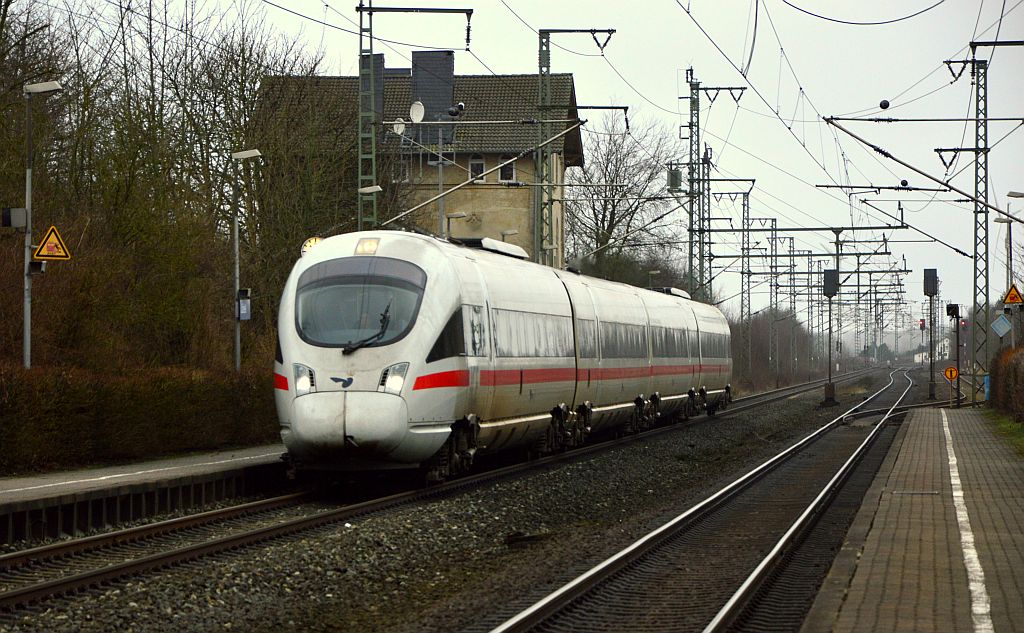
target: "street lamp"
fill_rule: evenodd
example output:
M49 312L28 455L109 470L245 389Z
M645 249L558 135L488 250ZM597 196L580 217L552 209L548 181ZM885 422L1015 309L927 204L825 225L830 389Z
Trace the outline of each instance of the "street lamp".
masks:
M1012 253L1012 230L1013 220L1006 217L997 217L993 220L995 223L1006 224L1007 226L1007 281L1006 288L1009 289L1013 282ZM1009 213L1009 204L1007 204L1007 210Z
M519 231L515 229L505 230L501 231L501 236L503 242L507 241L507 238L511 236L518 235Z
M235 199L233 218L233 243L234 265L234 284L235 320L234 343L235 367L236 373L240 373L241 365L241 348L240 325L242 316L240 294L240 269L239 246L239 230L238 219L240 202L239 200L238 175L236 171L236 181L234 189ZM231 153L231 158L235 161L242 161L262 157L261 152L256 148Z
M31 104L33 95L45 96L62 90L61 83L54 81L45 82L25 85L23 89L26 107L26 139L27 149L25 203L25 218L26 222L25 237L24 290L23 319L23 363L25 369L29 369L31 365L31 293L32 289L31 266L33 252L32 243L32 190L33 150Z
M653 288L653 277L656 275L661 273L661 271L659 270L650 270L648 271L649 281L648 288Z
M461 219L467 217L467 213L463 212L453 212L453 213L446 214L447 225L446 223L447 232L445 237L450 237L451 233L451 229L450 224L453 219Z

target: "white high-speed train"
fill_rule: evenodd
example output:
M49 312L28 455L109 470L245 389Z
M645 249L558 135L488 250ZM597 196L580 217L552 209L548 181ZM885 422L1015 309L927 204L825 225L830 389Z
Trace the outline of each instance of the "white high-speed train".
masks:
M301 470L354 470L423 467L434 481L466 469L476 454L520 447L552 452L582 442L592 430L638 431L661 415L692 415L726 405L731 395L730 327L721 312L678 291L656 292L527 262L521 248L484 238L475 249L424 235L375 230L329 237L310 249L296 263L285 286L278 314L278 348L274 366L276 404L283 439L293 466Z

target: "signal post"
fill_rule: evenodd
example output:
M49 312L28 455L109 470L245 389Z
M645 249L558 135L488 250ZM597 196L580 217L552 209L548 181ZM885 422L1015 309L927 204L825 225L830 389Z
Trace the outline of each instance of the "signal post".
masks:
M924 294L929 297L929 366L930 370L929 387L929 400L936 400L936 390L934 360L935 350L934 340L935 324L935 317L934 298L938 291L937 269L924 269Z

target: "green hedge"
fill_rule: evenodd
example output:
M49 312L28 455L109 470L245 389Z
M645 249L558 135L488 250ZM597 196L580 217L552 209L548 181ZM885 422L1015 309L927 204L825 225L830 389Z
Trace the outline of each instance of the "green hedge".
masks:
M273 399L273 383L269 372L226 373L180 368L149 369L113 375L78 369L45 367L28 370L0 364L0 475L147 459L193 451L275 442L279 438Z
M1005 413L1018 423L1024 423L1024 348L1006 349L999 354L992 366L990 378L990 398L992 406Z

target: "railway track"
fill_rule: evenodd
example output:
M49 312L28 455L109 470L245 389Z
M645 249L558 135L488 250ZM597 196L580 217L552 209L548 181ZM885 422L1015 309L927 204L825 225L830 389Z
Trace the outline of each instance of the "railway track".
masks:
M10 612L53 596L68 595L126 577L240 548L404 505L451 493L540 467L571 460L655 434L671 432L681 425L665 425L636 436L629 436L525 463L496 469L429 488L404 492L341 507L325 507L312 492L301 492L74 540L64 541L0 556L0 612ZM719 413L717 417L724 417L817 388L825 381L812 382L737 399L728 409ZM837 381L854 379L864 375L866 370L841 376ZM691 420L691 424L714 420L703 417Z
M890 430L886 413L877 425L843 425L843 421L871 403L885 403L887 413L900 403L913 384L907 374L907 389L899 387L893 371L888 385L796 444L746 474L661 527L493 629L493 633L533 631L643 631L726 630L744 616L758 592L802 536L882 432ZM754 629L774 629L774 623L760 619Z

